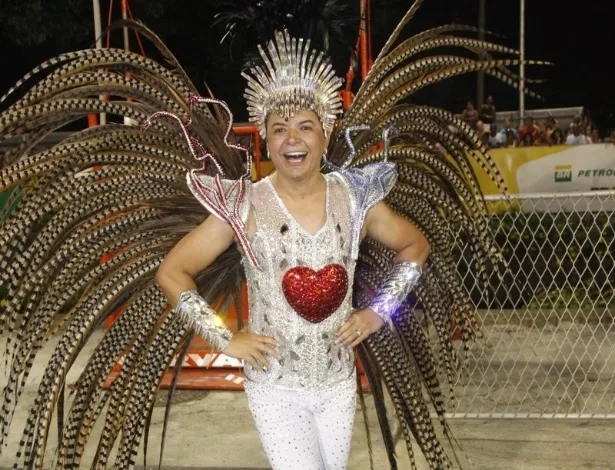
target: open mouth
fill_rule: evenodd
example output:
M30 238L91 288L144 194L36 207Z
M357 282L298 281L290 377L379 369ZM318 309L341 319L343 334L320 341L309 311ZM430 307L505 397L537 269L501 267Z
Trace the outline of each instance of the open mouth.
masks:
M300 152L297 151L293 152L287 152L283 154L284 158L290 163L300 163L304 161L307 156L307 152Z

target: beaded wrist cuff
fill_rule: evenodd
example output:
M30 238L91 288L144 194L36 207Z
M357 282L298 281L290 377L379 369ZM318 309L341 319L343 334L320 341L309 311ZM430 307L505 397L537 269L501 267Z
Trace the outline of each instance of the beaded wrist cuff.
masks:
M187 322L190 327L194 329L197 334L211 343L218 350L224 350L232 338L232 333L217 314L195 290L190 290L182 293L180 296L175 310L182 319Z
M390 319L393 314L407 297L422 275L422 266L414 262L402 262L394 265L382 288L373 299L369 306L373 310L386 321Z

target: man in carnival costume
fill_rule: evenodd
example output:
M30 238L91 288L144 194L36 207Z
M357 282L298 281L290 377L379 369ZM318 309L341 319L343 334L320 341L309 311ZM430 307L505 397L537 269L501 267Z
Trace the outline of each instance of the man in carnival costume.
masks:
M202 97L159 38L137 22L130 25L160 48L168 65L115 48L63 54L37 67L4 96L43 74L23 96L0 114L0 141L23 135L20 144L4 156L13 163L0 170L0 190L13 189L22 200L3 223L0 239L0 282L7 290L7 301L0 314L12 360L8 382L2 396L1 437L6 441L12 415L38 349L61 328L62 334L42 378L17 452L17 468L43 469L53 413L57 407L60 429L56 462L59 468L78 468L95 422L103 422L91 468L107 468L115 446L115 469L132 469L142 436L147 433L158 386L172 359L181 360L195 332L225 354L244 360L248 401L266 452L274 469L346 469L355 407L355 351L368 378L391 468L397 468L394 441L384 399L389 394L414 467L412 439L418 444L431 469L451 466L431 423L429 402L445 424L440 372L452 385L458 364L450 333L457 327L465 344L475 337L474 310L451 258L452 230L463 230L482 280L486 280L486 266L500 260L486 226L471 161L478 163L504 191L500 176L474 132L454 115L441 109L406 104L406 99L424 86L452 76L481 69L512 84L516 78L503 67L516 61L491 56L515 52L501 46L450 33L472 31L459 25L439 27L392 45L419 5L419 1L407 13L381 51L350 108L340 116L339 82L327 60L306 41L281 31L261 49L262 64L246 73L248 111L265 139L276 173L254 184L249 180L251 160L231 136L232 119L224 102ZM63 411L65 376L94 329L121 304L125 310L100 341L75 386L67 417ZM50 149L34 152L35 144L48 133L90 113L101 112L141 122L141 127L112 123L75 132ZM248 328L232 335L211 305L235 299L244 274L248 284L250 313ZM442 47L476 51L480 57L426 54ZM438 361L423 325L431 323L438 341ZM122 370L107 390L104 386L107 376L121 357ZM411 291L419 301L420 311L407 298ZM447 150L444 156L433 142Z
M339 170L323 175L321 170L336 116L341 110L340 82L321 54L316 56L309 43L280 32L263 53L264 67L252 70L246 94L251 117L266 140L268 154L275 167L275 173L254 185L248 185L242 202L235 207L240 216L236 226L224 218L210 217L171 251L158 272L157 280L178 311L225 354L246 361L246 392L266 452L274 469L344 469L348 458L355 410L356 384L355 362L352 348L376 331L395 313L419 278L430 248L426 238L411 222L394 212L382 201L395 182L395 166L391 162L372 165L363 170ZM192 277L205 269L237 240L243 250L250 301L249 331L230 334L197 291ZM368 306L352 313L352 285L360 241L366 236L397 253L387 284ZM211 213L220 215L223 210L208 195L215 183L210 176L189 176L189 186ZM240 227L241 232L235 234L232 227Z

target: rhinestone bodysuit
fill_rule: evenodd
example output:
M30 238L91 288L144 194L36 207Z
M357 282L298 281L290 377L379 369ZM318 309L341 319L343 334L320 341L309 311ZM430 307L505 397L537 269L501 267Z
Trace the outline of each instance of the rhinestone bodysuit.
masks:
M251 244L258 260L259 267L254 267L244 261L247 280L250 312L249 319L249 332L274 337L280 344L278 350L282 356L281 361L268 356L271 367L266 373L254 369L248 364L244 365L248 380L287 388L316 389L328 387L352 376L354 372L354 356L351 348L335 345L336 333L343 322L351 313L352 288L349 284L341 305L325 319L317 323L311 322L299 315L287 301L282 288L284 275L288 270L298 266L305 266L317 272L328 265L339 265L346 269L348 279L352 280L355 262L350 255L350 209L348 189L339 179L332 175L325 175L327 191L326 202L326 223L314 234L309 233L294 220L275 191L268 177L253 185L250 196L251 208L256 221L256 232L252 238Z
M235 180L219 180L224 198L218 202L227 212L232 210L241 219L242 229L232 227L238 237L245 236L243 230L251 212L256 220L256 231L249 243L253 255L249 257L239 245L248 285L250 315L249 326L251 332L274 337L280 344L279 351L283 357L281 361L268 357L272 368L265 372L253 369L249 364L245 364L245 375L251 383L267 384L292 389L324 389L340 383L354 374L354 356L351 348L335 346L335 339L339 327L352 311L352 288L356 261L358 257L362 226L369 209L384 199L394 185L397 178L395 163L381 162L358 168L339 169L325 176L327 191L326 206L327 216L325 224L317 233L311 234L301 227L292 217L277 194L268 178L254 184L247 184L241 202L237 204L238 191L232 191L236 184ZM328 272L339 282L340 269L345 270L347 282L345 297L333 313L314 311L309 299L294 299L295 306L308 304L309 308L302 311L303 317L292 308L283 293L284 277L287 271L302 267L310 268L317 275ZM211 207L211 201L195 190L189 181L188 186L195 196L212 215L217 216L221 211ZM196 175L202 185L213 187L216 183L212 177L202 173ZM286 287L296 292L302 289L295 281L286 283ZM329 305L338 305L337 301L329 300Z

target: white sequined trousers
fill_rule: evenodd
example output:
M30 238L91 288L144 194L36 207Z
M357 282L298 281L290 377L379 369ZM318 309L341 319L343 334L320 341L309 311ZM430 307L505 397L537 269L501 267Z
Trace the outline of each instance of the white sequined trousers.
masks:
M265 451L273 470L346 470L350 450L353 425L356 407L356 380L354 376L327 389L315 391L283 389L247 381L245 387L250 408Z

